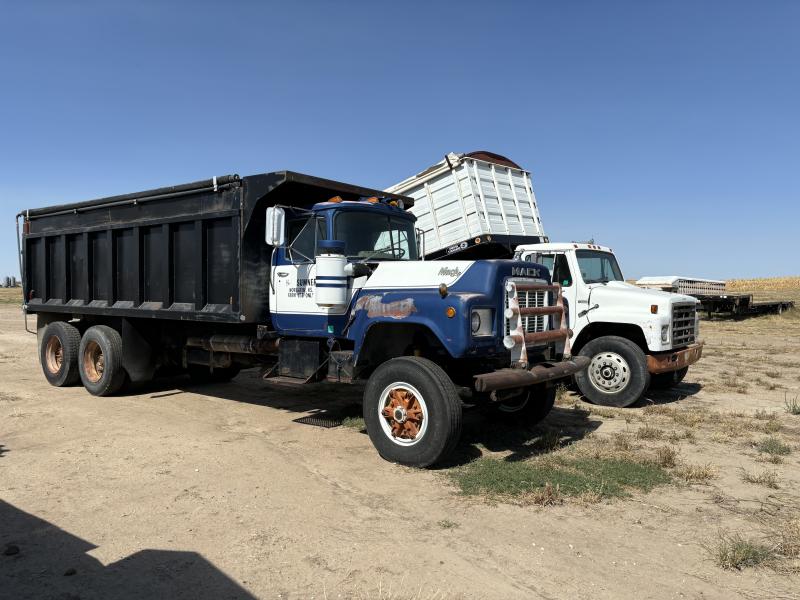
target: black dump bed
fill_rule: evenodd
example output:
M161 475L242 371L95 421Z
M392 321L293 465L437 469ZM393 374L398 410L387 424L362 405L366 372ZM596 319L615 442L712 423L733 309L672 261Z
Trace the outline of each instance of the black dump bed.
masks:
M63 313L244 323L268 322L268 291L271 248L264 242L266 207L276 205L307 207L338 195L345 199L374 196L400 198L409 207L412 199L366 188L287 171L243 177L232 175L181 185L65 205L22 211L23 290L29 312Z

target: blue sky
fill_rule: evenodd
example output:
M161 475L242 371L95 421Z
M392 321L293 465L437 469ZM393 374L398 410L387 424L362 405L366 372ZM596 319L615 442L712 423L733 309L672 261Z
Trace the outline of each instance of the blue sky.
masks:
M290 169L375 187L386 187L439 160L445 153L484 149L505 154L531 171L545 229L554 241L595 239L616 249L626 276L682 274L720 278L800 274L796 244L800 211L800 3L794 2L312 2L30 2L3 2L0 17L0 232L0 275L18 270L12 220L20 209L186 182L216 175Z

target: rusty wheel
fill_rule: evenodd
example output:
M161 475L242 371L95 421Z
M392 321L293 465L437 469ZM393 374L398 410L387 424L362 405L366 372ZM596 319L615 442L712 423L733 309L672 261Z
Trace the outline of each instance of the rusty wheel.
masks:
M381 395L380 412L382 428L387 437L397 444L407 446L415 444L423 438L427 429L428 415L427 407L421 393L413 386L404 382L394 382L385 388Z
M391 359L383 363L371 374L364 391L363 413L368 435L381 456L388 461L416 467L426 467L441 461L454 449L460 436L462 412L461 400L452 382L445 371L436 363L421 357L404 356Z
M56 375L61 369L63 364L64 354L63 346L60 339L56 336L51 336L47 343L45 350L45 366L51 374Z
M47 325L43 333L39 351L40 362L45 377L51 385L59 387L71 385L77 382L79 378L78 365L78 353L81 336L77 328L68 322L55 321Z
M80 376L85 388L94 395L105 396L111 395L118 391L125 382L126 372L122 365L123 355L123 347L121 335L113 328L103 325L95 325L86 331L81 342L78 362L80 370Z
M105 359L101 347L97 342L92 340L85 344L82 358L83 366L83 370L88 380L92 383L98 383L102 377L105 367Z

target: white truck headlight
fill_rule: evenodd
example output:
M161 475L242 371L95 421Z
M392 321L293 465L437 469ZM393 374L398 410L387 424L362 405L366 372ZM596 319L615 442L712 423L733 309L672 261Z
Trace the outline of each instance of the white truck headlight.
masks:
M472 335L476 337L492 335L493 329L492 309L472 309L470 322Z
M668 341L669 337L669 325L663 325L661 329L661 339L662 343L666 343Z

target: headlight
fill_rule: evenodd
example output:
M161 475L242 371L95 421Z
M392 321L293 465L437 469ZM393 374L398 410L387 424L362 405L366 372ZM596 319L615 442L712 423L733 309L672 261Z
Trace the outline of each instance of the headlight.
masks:
M477 337L482 336L490 336L493 332L492 316L493 312L492 309L472 309L470 322L472 335Z
M663 325L661 329L661 340L664 344L668 341L669 337L669 325Z

